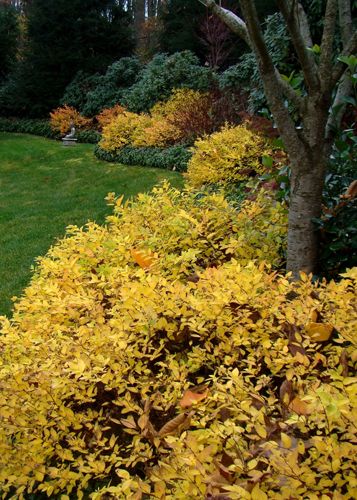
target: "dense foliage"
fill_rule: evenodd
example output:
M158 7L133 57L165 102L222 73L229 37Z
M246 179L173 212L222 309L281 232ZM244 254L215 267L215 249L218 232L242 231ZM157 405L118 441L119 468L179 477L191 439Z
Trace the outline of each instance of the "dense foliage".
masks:
M187 179L190 184L197 187L210 184L232 185L240 181L248 179L266 171L264 163L264 157L270 155L270 150L266 140L261 136L244 125L240 125L233 127L226 127L210 136L199 139L195 142L195 147L193 150L193 155L188 166Z
M204 46L200 37L200 27L204 21L206 14L206 10L203 5L196 1L188 0L168 0L162 10L160 18L163 27L160 35L160 44L162 51L171 54L182 51L188 50L194 53L204 62L205 58L205 53Z
M82 116L75 108L65 105L65 106L58 108L54 110L50 113L50 124L53 130L58 132L63 135L71 131L71 127L75 127L81 130L89 129L92 123L92 120Z
M220 74L219 80L221 88L225 90L232 88L239 88L249 93L250 112L256 112L267 106L262 82L259 73L259 69L254 56L253 52L247 52L241 56L238 63L230 67ZM265 23L264 38L272 58L273 62L281 73L288 76L294 71L294 65L291 59L291 41L282 17L279 12L267 17Z
M118 58L130 54L133 48L131 36L129 15L113 0L62 0L33 0L26 7L26 34L24 47L19 61L7 85L2 89L0 101L0 112L13 115L38 116L45 116L48 111L57 106L65 88L79 70L92 74L98 71L104 71L108 65Z
M142 65L136 57L128 57L120 59L109 66L105 74L99 78L96 86L87 93L86 97L86 101L81 111L88 116L93 116L98 113L104 108L111 107L120 102L124 91L136 83L140 77Z
M50 124L48 120L32 119L22 119L8 118L0 117L0 131L4 132L23 133L41 136L54 139L59 138L59 134L51 128Z
M335 142L327 172L324 189L324 207L322 217L315 221L320 232L321 239L320 248L320 259L319 272L325 276L334 278L348 267L357 266L357 181L356 176L357 154L357 137L351 128L340 133Z
M209 116L207 96L199 92L188 89L174 90L168 101L158 103L151 109L149 114L129 112L120 106L107 110L97 117L102 129L102 139L100 145L104 151L115 152L127 145L137 147L165 147L181 143L186 143L196 136L199 132L204 133L212 121Z
M333 491L336 498L354 497L356 492L353 480L356 462L352 443L355 423L356 383L352 373L355 362L356 272L351 270L340 283L314 284L306 277L296 284L272 271L263 261L279 264L276 241L284 241L286 222L283 208L263 192L236 212L220 194L208 195L176 191L164 186L125 205L111 196L107 199L115 204L114 215L108 218L108 226L87 225L86 231L71 227L68 236L42 259L36 275L17 306L12 323L2 320L0 381L5 398L1 399L0 482L4 496L46 493L102 498L105 494L127 499L149 494L159 498L185 499L224 494L230 498L290 498L293 490L297 496L315 498Z
M8 75L13 67L16 60L18 44L19 30L18 15L14 7L8 4L0 3L0 84Z
M95 149L95 154L99 159L107 161L136 166L138 165L182 172L186 172L188 161L190 160L192 153L184 146L178 145L164 148L152 147L143 147L125 146L114 152L110 152L103 149L98 145Z
M198 59L192 52L186 51L176 53L170 56L163 54L157 54L143 69L138 80L134 85L124 92L121 102L124 105L131 111L136 112L146 112L154 106L158 101L165 100L169 97L173 89L178 88L189 88L204 91L209 89L216 78L215 74L208 68L201 66Z

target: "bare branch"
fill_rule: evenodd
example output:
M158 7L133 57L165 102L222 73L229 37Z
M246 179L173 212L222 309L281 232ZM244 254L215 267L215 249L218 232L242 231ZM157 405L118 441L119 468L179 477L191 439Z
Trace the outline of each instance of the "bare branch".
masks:
M251 45L247 28L245 22L238 16L232 12L216 4L214 0L198 0L207 7L223 21L227 25L230 30L241 38L252 48Z
M336 96L332 105L332 110L330 113L326 127L326 131L325 136L329 137L334 134L335 130L340 127L341 121L345 111L346 107L346 103L343 98L347 96L351 95L352 89L352 82L350 76L346 72L337 88Z
M330 87L330 82L332 69L333 49L333 45L337 13L337 0L327 0L324 22L324 27L321 44L321 48L319 70L319 75L322 89L327 91Z
M352 16L351 9L351 4L350 0L338 0L339 14L339 22L341 33L342 43L345 48L348 44L353 32Z
M229 28L245 40L253 51L253 46L250 39L246 24L237 16L233 13L217 5L214 0L198 0L212 10L227 26ZM281 76L279 72L275 69L275 75L277 79L277 83L282 93L289 101L295 105L302 114L303 100L295 91ZM235 23L235 28L232 27L232 22ZM236 24L238 22L239 29ZM305 12L304 14L306 19Z
M246 21L249 35L257 61L258 61L265 91L269 106L273 114L280 132L287 147L291 151L297 151L300 146L300 138L295 128L295 125L284 102L282 95L282 79L278 77L278 73L273 63L265 42L262 32L254 3L250 0L241 0L241 5L244 17Z
M346 69L346 64L339 61L334 66L332 75L330 83L330 88L333 88L341 78ZM347 57L356 53L357 51L357 31L355 31L351 37L349 42L347 46L345 47L340 55L347 56Z
M308 49L306 42L311 42L311 38L307 29L308 24L306 18L303 14L303 9L299 2L292 2L289 0L277 0L277 3L286 23L301 65L307 87L312 91L317 91L319 88L319 81L316 64L312 53Z
M301 34L305 43L305 46L309 48L313 46L312 38L310 30L310 28L307 16L303 7L300 2L295 3L295 7L297 11L297 15Z
M339 127L346 108L346 103L343 98L352 94L352 82L350 77L346 71L346 65L340 63L340 70L343 74L338 86L332 107L326 127L326 137L330 137L338 127ZM351 4L350 0L338 0L339 16L339 24L343 46L348 52L348 45L353 35L353 29L351 8ZM339 66L336 66L334 75L332 76L334 86L339 79L338 74ZM351 54L355 52L352 48Z

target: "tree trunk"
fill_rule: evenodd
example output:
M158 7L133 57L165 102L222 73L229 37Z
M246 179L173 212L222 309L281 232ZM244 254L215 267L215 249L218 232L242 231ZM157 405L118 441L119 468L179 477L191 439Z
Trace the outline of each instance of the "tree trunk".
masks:
M288 247L287 254L287 270L292 272L294 278L299 278L299 272L312 273L316 268L318 257L318 234L315 226L312 221L313 218L317 218L321 216L322 191L326 167L326 163L323 152L320 158L313 157L307 152L303 153L297 158L290 156L292 173L289 218Z

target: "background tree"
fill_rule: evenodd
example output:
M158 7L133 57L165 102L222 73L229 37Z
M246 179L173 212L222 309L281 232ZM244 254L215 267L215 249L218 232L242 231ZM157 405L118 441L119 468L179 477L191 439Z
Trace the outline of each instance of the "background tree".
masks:
M303 74L304 94L292 88L277 70L263 37L255 3L249 0L241 0L240 4L244 21L232 12L217 5L214 0L198 0L212 10L235 33L246 42L253 51L258 63L268 103L289 155L292 175L289 220L287 268L298 278L299 271L311 272L315 269L318 257L318 237L312 220L320 216L325 171L332 147L334 132L339 124L335 108L344 97L347 66L335 53L335 47L339 43L338 55L347 58L357 50L357 35L352 23L351 2L347 0L327 0L326 4L321 42L319 46L313 44L308 18L300 2L292 0L277 0L277 4L287 26ZM295 114L291 113L286 105L286 99L291 105ZM293 119L298 115L299 127ZM337 91L334 100L336 85Z
M17 44L19 32L18 14L14 6L7 2L0 2L0 82L6 78L13 66L16 59L18 44Z
M130 15L114 0L32 0L25 5L25 10L27 22L26 39L22 60L13 76L12 80L0 99L0 106L16 113L35 116L44 115L58 104L65 88L79 70L89 73L102 72L114 61L131 53L134 46L130 25Z
M204 56L205 50L199 38L200 27L205 20L206 10L202 4L188 0L167 0L162 8L160 17L163 25L160 42L161 51L171 54L179 51L190 50L199 56L203 62L205 58Z
M210 67L218 69L226 62L233 49L234 43L232 39L232 33L226 25L217 16L207 13L200 28L200 39L203 45L206 49L206 59Z

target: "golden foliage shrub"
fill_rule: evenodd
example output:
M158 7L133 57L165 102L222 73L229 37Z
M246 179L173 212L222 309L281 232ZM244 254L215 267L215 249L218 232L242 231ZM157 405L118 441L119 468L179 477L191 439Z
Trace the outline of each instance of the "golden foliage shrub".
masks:
M171 97L165 102L158 103L152 108L151 113L154 119L164 118L177 131L175 141L192 141L198 136L211 132L213 125L213 119L211 111L212 103L208 94L186 88L173 90Z
M56 109L50 113L50 124L53 130L60 132L63 135L70 131L72 126L79 130L85 130L91 128L92 120L81 115L75 108L66 105Z
M127 203L108 195L115 212L102 227L90 222L85 229L69 228L68 235L41 259L35 276L16 307L11 321L3 318L0 347L0 490L4 498L25 498L28 494L62 498L122 499L149 498L183 499L223 496L234 499L290 499L293 491L296 498L321 498L333 492L334 499L356 497L354 440L356 415L356 295L357 269L348 272L340 283L313 283L306 277L297 284L271 270L276 254L257 255L255 264L239 254L231 241L247 230L251 240L264 242L275 224L283 236L286 225L284 210L265 193L248 202L238 214L220 194L201 195L189 190L182 193L164 185ZM265 225L268 215L277 217L274 224ZM255 226L248 224L253 214Z
M126 145L149 147L164 147L190 140L198 134L207 131L207 120L210 124L207 96L199 92L188 89L179 89L174 91L171 97L165 102L157 103L148 114L137 114L125 111L122 107L118 106L110 110L105 110L97 118L103 130L103 136L100 146L106 151L115 151Z
M197 187L210 184L219 184L224 185L233 184L239 181L246 180L253 175L265 172L266 168L263 164L262 160L264 156L269 156L270 150L266 141L263 137L258 134L253 132L243 125L239 125L234 127L225 126L222 130L207 137L201 138L196 141L193 151L193 155L188 165L188 169L186 177L190 185Z
M99 127L101 131L105 126L110 124L116 117L124 113L126 110L123 106L119 105L115 105L114 107L110 108L106 108L102 110L100 114L96 116L96 119L98 123Z
M151 125L151 119L148 115L132 113L132 112L125 111L117 116L105 126L103 127L102 138L99 144L101 148L107 151L113 152L127 145L138 145L136 146L144 145L142 140L143 130L147 127Z
M179 129L166 118L162 116L158 117L151 117L150 124L146 128L142 129L135 139L133 146L137 145L151 147L165 147L180 142L181 138L181 134Z

